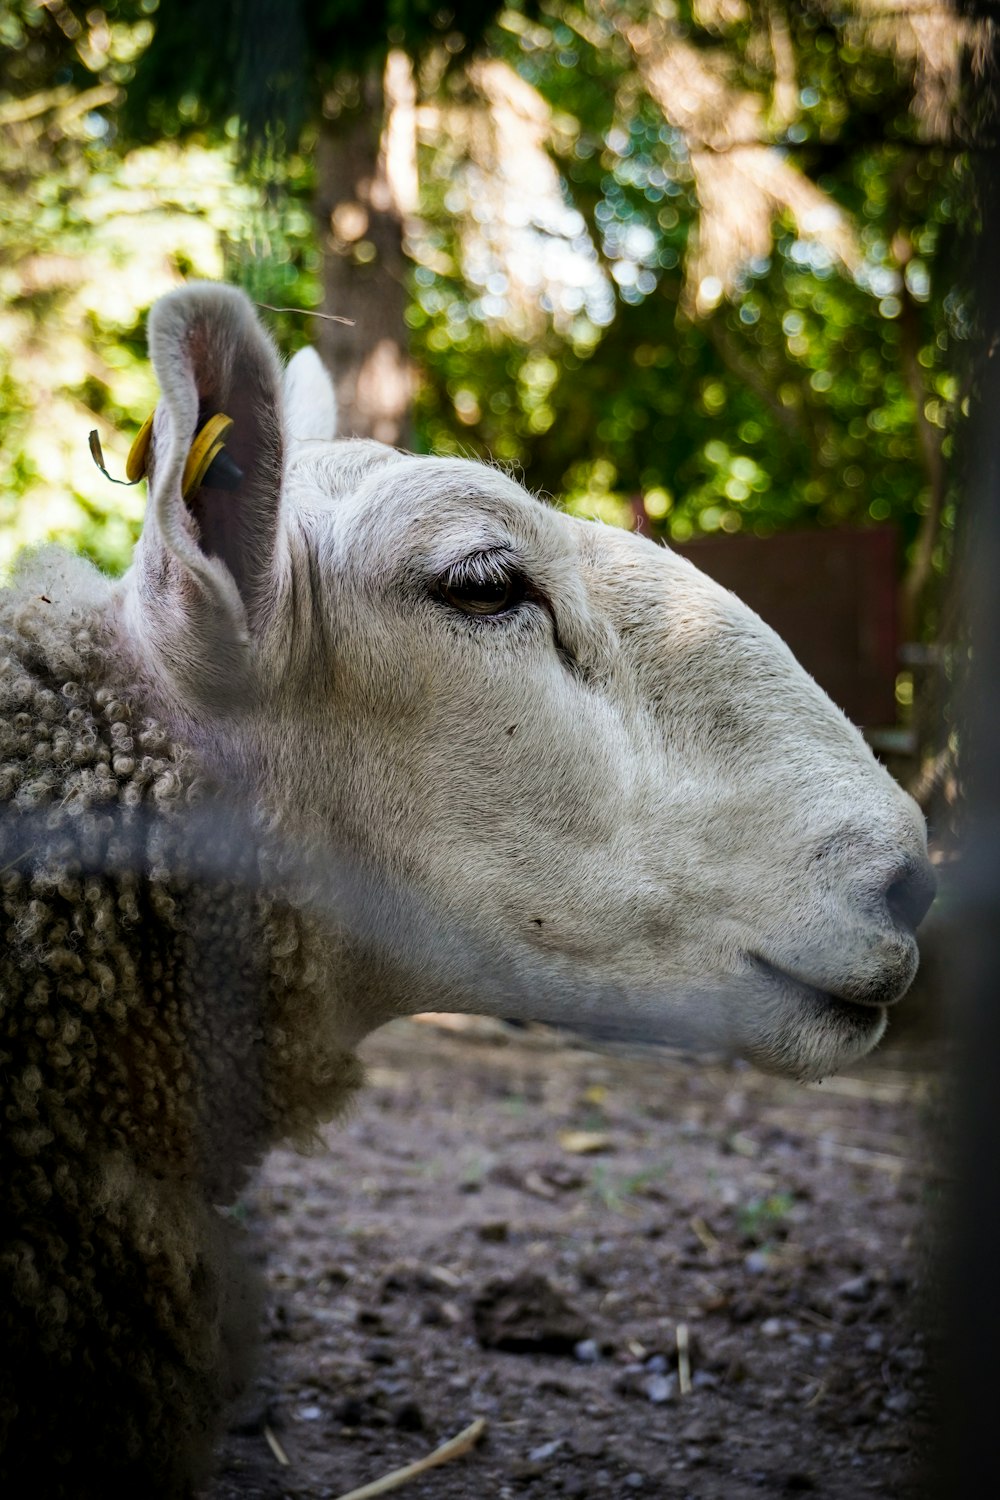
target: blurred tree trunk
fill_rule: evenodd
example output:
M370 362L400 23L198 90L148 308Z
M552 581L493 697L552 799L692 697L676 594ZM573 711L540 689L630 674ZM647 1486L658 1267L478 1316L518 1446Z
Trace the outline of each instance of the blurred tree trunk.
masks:
M415 199L414 96L412 72L404 53L391 52L384 73L372 70L359 81L360 104L333 120L323 119L317 147L317 184L315 206L323 258L324 312L353 320L353 326L320 322L319 349L335 381L339 415L338 435L368 437L397 446L409 445L413 376L405 323L407 262L403 248L404 220Z

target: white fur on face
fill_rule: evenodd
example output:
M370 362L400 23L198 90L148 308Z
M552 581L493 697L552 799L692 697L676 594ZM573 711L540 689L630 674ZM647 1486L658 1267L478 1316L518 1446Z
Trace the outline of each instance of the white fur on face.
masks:
M335 410L329 379L312 353L297 354L281 383L275 353L245 299L233 289L194 285L165 298L151 318L151 348L164 395L153 444L150 516L120 599L120 631L159 706L214 760L215 771L311 848L330 849L367 873L352 898L353 931L334 921L321 945L346 1047L391 1016L433 1007L531 1017L654 1041L725 1047L795 1076L821 1076L869 1050L917 968L913 930L931 893L923 820L837 709L755 614L666 548L547 508L499 471L467 461L409 457L372 442L330 442ZM203 490L184 503L179 471L199 421L221 409L235 418L230 450L246 478L238 495ZM500 609L470 612L463 589L476 582L510 590Z
M446 927L468 937L491 977L453 972L429 974L426 989L408 973L404 993L368 994L368 1004L387 1013L448 1005L585 1026L608 1034L726 1046L780 1071L816 1077L869 1050L884 1030L884 1007L907 987L917 966L914 938L889 919L883 894L900 869L925 857L923 820L852 727L753 612L664 547L550 510L495 470L462 461L407 458L352 444L311 445L293 454L285 511L293 569L312 591L311 630L275 668L286 723L311 691L315 729L278 776L293 802L310 794L315 815L346 845L419 894ZM450 568L481 553L504 559L531 585L524 603L500 617L476 618L448 606L437 590Z

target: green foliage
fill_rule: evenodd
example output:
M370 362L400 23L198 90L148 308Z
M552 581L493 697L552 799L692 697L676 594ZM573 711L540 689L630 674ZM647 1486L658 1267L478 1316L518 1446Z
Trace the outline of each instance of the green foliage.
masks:
M139 517L138 491L114 490L90 467L85 430L98 425L111 465L155 397L143 354L142 319L152 299L184 275L228 275L266 304L310 308L320 303L321 253L312 218L317 112L350 107L353 96L340 74L401 43L422 62L421 207L408 241L414 262L408 322L420 379L416 419L421 447L493 455L574 509L631 525L640 504L654 533L682 540L696 533L895 521L911 545L929 511L934 519L958 401L954 365L969 319L954 285L952 237L966 190L965 160L920 113L919 68L890 31L865 31L852 4L709 0L643 6L624 0L559 0L505 10L489 36L491 55L527 92L505 108L520 121L523 163L499 132L500 103L485 104L479 77L447 66L497 11L484 0L445 11L426 0L297 4L227 0L209 10L188 0L112 0L100 9L72 0L48 8L16 0L0 14L0 399L0 435L5 473L0 561L24 538L70 536L112 568L123 566ZM725 232L740 249L740 184L733 178L729 220L705 191L705 163L743 150L698 141L657 93L630 27L660 25L663 52L686 47L689 76L705 68L722 92L716 114L744 117L791 189L771 202L764 245L720 273L705 274L706 243ZM272 121L295 76L295 108L285 109L285 146L271 153L266 195L238 179L236 118ZM282 312L271 319L288 352L314 335L307 319ZM160 144L122 155L139 126Z
M156 8L157 0L112 0L100 7L81 0L65 0L43 5L34 0L6 0L0 14L0 92L14 99L32 98L41 88L65 91L67 96L83 94L97 84L119 88L131 80L135 58L153 35L149 17Z
M600 1162L592 1171L590 1187L592 1194L605 1210L626 1216L637 1212L636 1198L655 1197L657 1185L672 1174L675 1166L671 1158L665 1158L642 1170L626 1174L613 1171Z
M237 121L252 151L280 143L279 148L295 148L304 125L315 120L324 107L324 98L338 74L380 66L390 45L417 56L436 43L453 56L478 39L499 10L498 0L466 0L447 9L433 0L250 0L216 0L209 11L200 0L170 0L159 8L153 43L147 48L128 96L127 127L132 138L172 136Z
M751 1199L738 1211L737 1222L739 1233L746 1242L759 1246L767 1245L777 1238L783 1238L787 1235L790 1216L795 1205L794 1197L786 1192L774 1192L765 1197Z
M759 98L763 142L780 147L783 163L849 230L853 262L846 266L817 235L777 206L770 252L743 265L713 307L695 314L686 280L703 219L691 143L651 97L623 34L606 20L613 7L549 1L539 25L506 18L494 47L542 95L553 111L552 136L564 200L577 211L576 242L593 246L610 308L597 318L573 303L553 308L528 345L510 332L502 293L489 312L479 286L469 286L451 163L446 179L435 175L435 150L426 153L428 249L415 273L411 327L424 378L419 400L420 429L427 447L490 453L523 469L529 483L609 519L631 520L630 498L643 497L651 529L681 541L698 532L749 530L759 534L794 525L895 522L911 544L933 497L919 429L947 456L955 409L954 340L963 336L962 307L952 291L948 253L964 172L964 159L919 137L913 118L914 79L889 46L866 45L848 10L782 6L794 69L793 108L775 125L776 63L761 38L762 12L755 7L683 7L669 35L713 60L726 53L726 87ZM693 18L710 10L742 13L740 24L709 30ZM534 224L539 256L546 251L544 225ZM504 275L500 265L485 267L480 283Z
M0 392L0 454L5 482L0 497L0 567L23 544L55 539L69 542L115 572L126 566L141 520L143 490L115 488L94 468L86 443L89 430L97 427L111 472L121 474L131 437L157 400L156 384L146 359L144 322L150 302L189 273L219 278L224 272L221 238L225 226L234 232L248 204L224 155L198 150L184 152L163 148L132 154L124 171L101 151L85 150L78 162L38 183L32 224L17 224L10 197L0 188ZM16 254L7 234L17 239Z
M133 153L123 162L112 146L114 109L124 79L150 31L140 20L108 22L106 12L82 7L8 6L2 17L0 120L0 392L0 570L21 546L51 540L67 542L115 573L127 565L142 517L142 489L116 488L97 472L88 451L88 431L97 428L112 473L121 473L131 438L156 401L156 384L146 360L144 322L151 301L189 274L217 277L224 275L223 240L239 235L253 205L247 190L236 183L229 153L193 146L184 152L169 146Z

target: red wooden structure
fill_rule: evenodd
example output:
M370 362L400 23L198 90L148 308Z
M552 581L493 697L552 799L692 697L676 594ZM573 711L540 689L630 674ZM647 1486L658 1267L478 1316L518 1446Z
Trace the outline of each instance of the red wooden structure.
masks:
M781 533L764 539L741 534L695 540L674 549L718 582L735 592L784 638L803 665L854 722L866 728L884 728L897 722L895 687L898 664L897 607L897 537L892 527Z

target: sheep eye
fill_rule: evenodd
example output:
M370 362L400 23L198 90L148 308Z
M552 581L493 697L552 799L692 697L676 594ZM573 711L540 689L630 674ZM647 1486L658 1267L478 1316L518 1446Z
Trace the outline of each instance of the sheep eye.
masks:
M470 615L493 616L508 612L525 598L525 581L520 575L510 572L496 562L481 558L475 558L461 570L453 570L439 585L440 597L450 606Z

